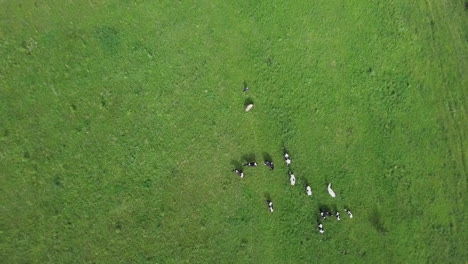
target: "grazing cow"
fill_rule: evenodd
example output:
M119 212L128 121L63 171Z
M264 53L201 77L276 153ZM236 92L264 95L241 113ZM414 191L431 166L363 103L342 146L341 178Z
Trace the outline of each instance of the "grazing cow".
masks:
M244 173L241 171L243 170L235 169L231 171L236 173L236 174L242 178L244 178Z
M267 200L267 202L270 213L273 213L274 209L273 208L273 204L271 200Z
M353 218L353 216L351 212L352 211L350 211L345 208L346 209L344 209L347 214L348 214L349 218Z
M289 166L291 164L291 160L289 155L286 151L284 154L284 159L287 165Z
M333 215L331 212L327 211L324 213L328 216L332 217Z
M331 196L332 197L336 197L336 195L334 191L333 191L331 187L331 183L329 183L328 187L328 191Z
M250 162L243 164L243 166L254 167L258 166L257 165L257 163L255 162Z
M324 233L323 224L319 223L318 225L318 229L321 234L323 234Z
M273 162L269 161L265 161L264 163L268 168L269 166L270 170L274 170L274 166Z
M324 212L320 209L320 215L324 221L325 219L326 221L326 213Z
M339 222L341 220L340 215L341 214L337 211L336 213L336 217Z
M312 196L312 190L310 186L311 185L306 185L306 193L308 196Z
M294 174L290 171L289 173L290 177L290 184L294 186L296 182L296 179Z
M247 112L251 110L254 105L255 104L250 104L246 106L245 111Z

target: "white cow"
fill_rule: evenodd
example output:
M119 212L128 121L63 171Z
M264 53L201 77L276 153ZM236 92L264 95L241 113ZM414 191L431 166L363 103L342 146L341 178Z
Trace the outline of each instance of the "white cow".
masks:
M254 104L250 104L246 106L245 111L247 112L251 110L253 108Z
M312 190L310 186L311 185L306 185L306 193L308 196L312 196Z
M331 196L332 197L336 197L336 195L334 191L333 191L331 187L331 183L329 183L328 188L328 192Z
M291 172L289 172L290 178L290 184L294 186L296 182L296 180L295 175Z

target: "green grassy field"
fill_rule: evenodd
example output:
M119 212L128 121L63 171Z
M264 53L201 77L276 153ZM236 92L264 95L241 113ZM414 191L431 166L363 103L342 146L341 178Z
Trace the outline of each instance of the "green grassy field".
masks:
M393 0L235 1L53 0L1 0L0 5L0 263L338 263L467 263L468 251L466 201L467 151L468 24L465 3L459 0ZM245 169L246 178L242 180L230 171L248 156L260 162L270 154L277 167L272 173L265 166ZM325 234L319 234L316 227L319 206L341 210L343 221L328 219L324 222ZM282 155L282 147L289 148L298 185L291 187ZM303 186L307 182L313 187L313 198L306 197ZM338 197L332 199L325 189L330 181ZM271 197L276 211L270 214L264 201ZM256 106L246 114L243 104L252 100ZM347 219L342 208L351 208L355 218ZM243 81L247 82L251 90L243 94Z

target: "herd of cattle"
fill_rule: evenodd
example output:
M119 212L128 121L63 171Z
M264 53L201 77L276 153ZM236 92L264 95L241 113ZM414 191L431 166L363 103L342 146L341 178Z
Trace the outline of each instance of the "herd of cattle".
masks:
M332 213L327 210L323 210L320 208L319 210L322 221L326 220L327 216L331 217L335 217L339 221L341 220L339 211ZM290 184L294 186L296 183L296 177L290 169L288 173L289 176ZM283 157L288 167L291 163L291 157L285 149ZM263 164L268 167L270 170L274 170L275 167L273 161L266 159ZM245 176L242 168L236 168L231 171L236 173L240 178L244 178ZM310 185L306 183L305 187L305 191L307 196L312 196L312 189ZM267 200L268 209L270 213L274 213L273 200ZM258 166L257 162L250 160L242 166L252 167L256 167ZM331 187L331 183L329 183L327 189L331 197L336 197L335 193ZM248 112L255 106L252 102L249 102L245 107L245 111ZM323 224L318 220L318 230L322 235L324 232ZM244 80L244 86L243 93L249 91L249 87L248 87L246 82ZM352 212L345 208L344 210L350 218L353 218Z
M320 217L322 220L326 220L327 216L330 217L335 217L339 222L341 219L339 211L333 213L327 210L319 209ZM293 187L296 183L296 177L290 169L288 173L289 177L290 183ZM235 173L241 178L245 178L245 174L241 168L236 168L231 171ZM263 164L271 170L274 170L275 167L273 161L269 160L265 160ZM287 166L291 165L291 158L289 154L285 151L283 156ZM268 199L266 202L270 213L274 213L273 201ZM329 183L327 187L327 191L331 197L336 197L336 195L332 188L331 183ZM306 183L305 188L305 192L307 196L312 196L312 189L310 185ZM250 161L242 165L249 167L256 167L259 165L254 161ZM318 225L318 231L323 234L324 232L323 224L319 220ZM349 218L353 218L351 211L345 208L344 210Z

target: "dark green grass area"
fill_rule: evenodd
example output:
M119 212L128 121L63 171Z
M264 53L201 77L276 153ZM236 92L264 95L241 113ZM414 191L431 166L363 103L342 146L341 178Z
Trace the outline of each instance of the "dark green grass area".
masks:
M271 1L96 1L23 1L0 1L0 258L2 263L338 263L461 263L467 261L466 162L468 39L467 15L464 1L365 0ZM260 164L266 156L271 156L277 167L272 173L263 166L245 169L246 178L242 180L230 171L244 159L254 157ZM343 220L326 219L324 236L319 234L316 227L319 206L341 210ZM282 155L283 146L289 149L298 185L291 187ZM325 187L330 181L338 197L330 198ZM269 215L265 199L273 199L275 212ZM309 182L315 194L308 199L303 188ZM243 111L247 101L256 104L250 112ZM345 206L353 211L353 220L344 215ZM251 90L242 93L246 81Z

